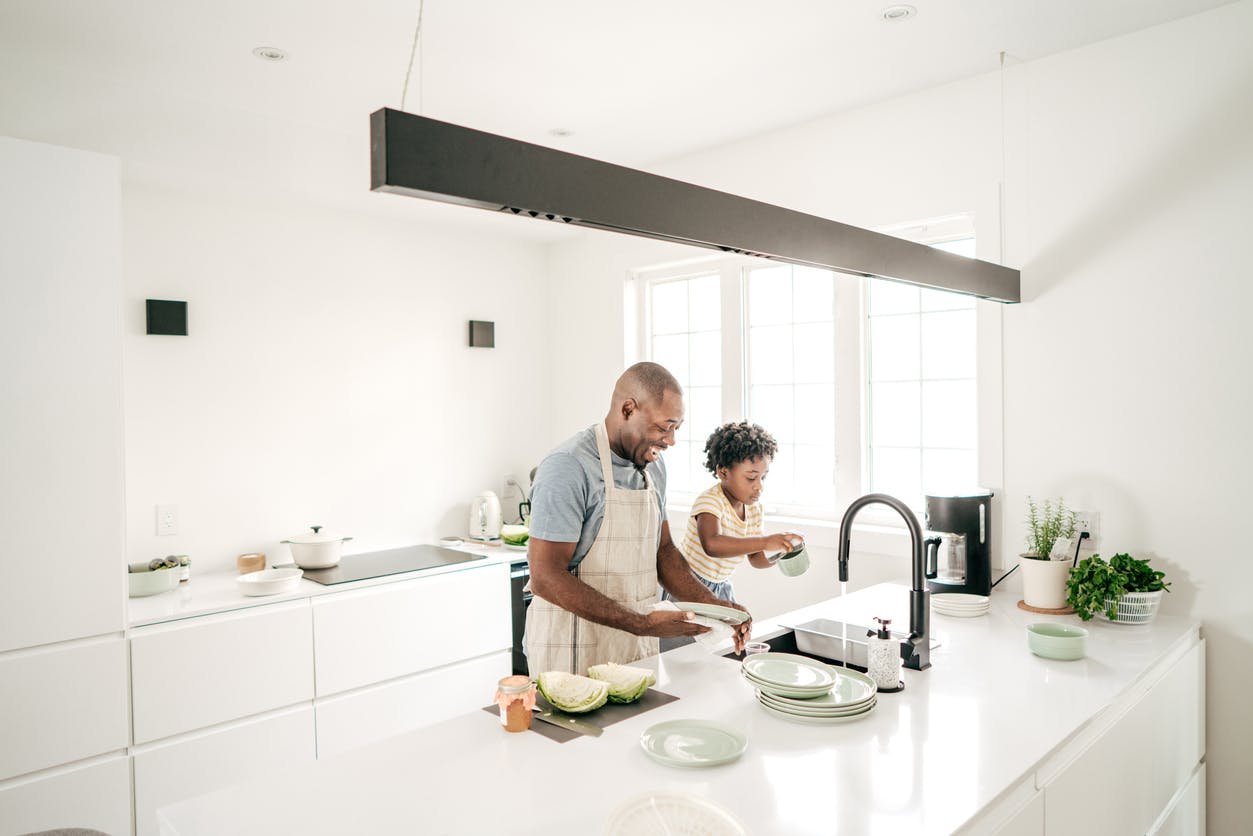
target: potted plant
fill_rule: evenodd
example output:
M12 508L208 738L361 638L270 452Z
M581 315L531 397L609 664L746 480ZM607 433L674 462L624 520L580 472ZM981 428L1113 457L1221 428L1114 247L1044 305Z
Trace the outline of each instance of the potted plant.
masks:
M1038 502L1027 496L1027 526L1026 543L1028 551L1020 556L1025 604L1042 609L1063 609L1067 602L1066 581L1071 569L1071 559L1050 560L1050 556L1057 538L1073 538L1076 533L1076 517L1074 512L1065 505L1064 500Z
M1103 613L1109 621L1140 624L1150 622L1155 615L1163 593L1169 591L1170 583L1164 580L1165 573L1151 568L1148 560L1137 560L1124 552L1113 556L1107 564L1097 553L1079 562L1067 581L1067 600L1083 620L1089 620L1097 613Z

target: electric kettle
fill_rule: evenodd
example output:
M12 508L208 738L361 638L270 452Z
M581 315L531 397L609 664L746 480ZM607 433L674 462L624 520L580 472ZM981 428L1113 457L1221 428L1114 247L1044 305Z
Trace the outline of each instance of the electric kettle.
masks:
M499 539L500 535L502 522L501 515L501 506L498 498L494 492L488 490L480 493L470 502L468 525L469 536L474 539L485 540Z

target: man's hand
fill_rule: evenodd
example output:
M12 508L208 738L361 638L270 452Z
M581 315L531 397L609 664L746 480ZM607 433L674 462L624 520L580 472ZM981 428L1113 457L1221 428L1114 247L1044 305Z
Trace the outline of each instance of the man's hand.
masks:
M750 614L748 619L733 628L733 639L735 648L737 653L742 653L746 643L752 638L752 618ZM748 614L748 610L743 606L735 602L719 602L724 605L736 609L740 610Z
M659 610L644 614L644 627L641 635L668 638L686 636L694 636L709 632L710 628L689 620L694 614L686 611Z

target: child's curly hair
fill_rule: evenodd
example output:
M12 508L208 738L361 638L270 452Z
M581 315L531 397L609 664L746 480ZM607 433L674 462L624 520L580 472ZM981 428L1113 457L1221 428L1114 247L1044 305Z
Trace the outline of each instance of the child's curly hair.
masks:
M778 448L777 442L764 428L746 421L728 423L714 430L707 440L704 449L706 453L705 467L712 474L717 475L718 468L731 467L740 462L760 457L774 457Z

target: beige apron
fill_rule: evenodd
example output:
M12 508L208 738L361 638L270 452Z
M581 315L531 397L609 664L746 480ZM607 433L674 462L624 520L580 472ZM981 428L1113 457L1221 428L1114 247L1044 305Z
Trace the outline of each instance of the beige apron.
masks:
M646 613L657 600L658 581L656 569L660 514L656 492L646 473L644 490L621 489L615 485L612 472L612 458L604 423L596 426L597 447L605 486L604 518L589 552L572 572L579 579L612 600L633 611ZM527 610L525 630L529 675L555 670L585 675L589 666L609 662L626 664L659 652L657 637L641 637L574 616L576 615L536 595Z

